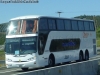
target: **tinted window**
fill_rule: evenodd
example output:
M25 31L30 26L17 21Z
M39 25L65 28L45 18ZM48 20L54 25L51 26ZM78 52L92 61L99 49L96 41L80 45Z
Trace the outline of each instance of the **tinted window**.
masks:
M50 52L64 51L69 50L74 50L79 49L80 45L80 39L54 39L51 41L50 48Z
M13 35L21 33L20 32L21 24L21 20L13 20L11 21L10 22L8 28L8 35L12 35L13 33ZM3 30L4 28L4 26L0 26L3 27L1 28L2 30L0 31L5 31Z
M55 20L49 19L48 20L49 29L56 29L55 22Z
M90 30L94 30L94 23L92 22L90 22Z
M64 20L65 26L65 30L71 30L71 24L70 20Z
M34 20L26 20L26 30L27 34L28 32L32 32L34 25Z
M57 20L57 29L60 30L64 30L64 24L63 20L59 20L61 19Z
M72 21L72 30L78 30L77 21Z
M42 19L44 18L40 19L39 29L42 30L47 30L48 28L47 19Z
M89 30L89 22L84 22L84 24L85 30Z
M79 30L84 30L84 26L82 21L78 21L78 24Z

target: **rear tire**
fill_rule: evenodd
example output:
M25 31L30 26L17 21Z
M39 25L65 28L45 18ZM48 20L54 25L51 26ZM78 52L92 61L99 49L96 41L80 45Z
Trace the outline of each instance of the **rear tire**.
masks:
M28 68L20 68L24 71L28 71Z
M88 60L89 60L89 53L87 51L85 54L85 61Z
M80 52L79 57L79 62L83 61L83 54L84 53Z

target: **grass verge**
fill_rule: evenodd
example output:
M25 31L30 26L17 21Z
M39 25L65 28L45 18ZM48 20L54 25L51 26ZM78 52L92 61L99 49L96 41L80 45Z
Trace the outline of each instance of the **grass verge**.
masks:
M0 50L0 60L5 60L5 54L4 50ZM1 64L0 62L0 67L5 67L5 63L3 63Z
M6 65L4 64L0 64L0 67L6 67Z
M97 40L97 47L100 47L100 40Z
M5 41L5 39L6 33L4 33L0 32L0 45L3 45Z
M1 50L0 53L0 60L5 60L5 54L4 50Z

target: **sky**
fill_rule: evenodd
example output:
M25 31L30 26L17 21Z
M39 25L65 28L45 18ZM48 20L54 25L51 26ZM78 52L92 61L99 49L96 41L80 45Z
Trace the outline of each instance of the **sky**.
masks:
M59 16L57 12L59 11L62 12L60 15L62 17L70 18L82 15L100 15L100 0L37 0L40 2L38 3L0 3L0 23L10 22L8 21L12 18L13 18L21 16L32 15L43 15L50 16L54 16L58 17Z

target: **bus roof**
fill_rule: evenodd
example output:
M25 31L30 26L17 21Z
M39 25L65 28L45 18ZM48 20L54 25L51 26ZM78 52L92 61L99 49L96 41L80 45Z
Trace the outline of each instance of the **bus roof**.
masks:
M59 18L64 19L77 20L81 20L88 21L92 21L94 20L87 19L83 18L85 19L75 18L71 18L59 17L55 17L49 16L37 15L28 15L26 16L22 16L10 19L11 20L12 20L24 19L37 18L41 17L54 18Z
M24 19L36 18L41 17L38 15L30 15L28 16L20 16L15 18L9 19L12 20Z

